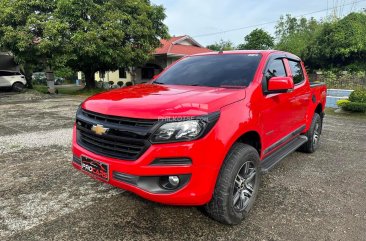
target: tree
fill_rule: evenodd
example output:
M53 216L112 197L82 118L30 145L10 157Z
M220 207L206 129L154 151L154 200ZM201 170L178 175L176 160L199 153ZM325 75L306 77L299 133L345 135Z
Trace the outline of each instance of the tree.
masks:
M81 71L85 74L86 88L95 88L95 71L107 71L142 64L150 58L152 51L160 45L159 39L168 37L167 28L163 22L166 17L162 6L152 5L149 0L55 0L51 1L47 0L0 0L0 40L0 45L12 52L20 63L41 64L53 68L67 66L76 71Z
M218 42L214 42L216 43L207 46L207 48L212 50L215 51L221 51L234 50L235 48L232 42L228 40L229 41L225 41L222 39Z
M272 49L274 45L274 38L267 32L262 29L255 29L249 34L244 38L245 42L244 44L240 44L237 49L250 49L263 50Z
M277 43L275 47L276 49L290 52L295 54L301 57L305 60L306 53L308 44L313 41L319 33L323 25L323 23L317 21L313 18L308 19L304 18L299 19L291 16L292 15L286 15L286 17L281 16L279 21L276 26L276 31L275 31Z
M366 57L366 43L365 39L366 33L366 13L362 12L360 13L351 13L342 19L324 24L324 25L320 32L312 42L310 42L307 48L307 54L306 58L316 67L325 68L351 66L355 70L365 69L366 65L364 61Z

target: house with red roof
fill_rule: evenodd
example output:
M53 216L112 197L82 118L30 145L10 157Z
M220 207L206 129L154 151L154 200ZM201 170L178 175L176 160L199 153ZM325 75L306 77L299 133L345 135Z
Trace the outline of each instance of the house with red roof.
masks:
M131 81L135 83L143 83L148 81L152 79L154 75L158 74L165 68L179 59L185 56L195 54L203 53L208 52L212 52L212 50L206 48L200 44L190 36L185 35L183 36L174 36L169 39L162 39L160 47L156 49L151 60L143 66L135 67L128 69L120 69L116 71L112 72L98 73L96 75L96 80L99 81L101 80L105 82L113 81L116 83L119 81L127 82Z

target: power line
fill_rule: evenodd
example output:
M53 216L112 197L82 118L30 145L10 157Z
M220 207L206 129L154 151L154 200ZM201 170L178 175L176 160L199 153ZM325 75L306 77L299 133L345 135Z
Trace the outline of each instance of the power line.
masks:
M272 21L259 24L250 25L243 27L231 29L226 30L218 32L215 32L193 36L193 38L196 38L209 36L227 33L227 32L231 32L246 29L256 27L258 27L270 24L277 23L278 20L274 21ZM365 2L366 0L362 0L358 1L355 1L351 3L341 5L333 7L334 8L328 8L320 10L307 13L296 16L294 17L296 18L314 14L326 11L338 9L338 8L355 4L362 2Z

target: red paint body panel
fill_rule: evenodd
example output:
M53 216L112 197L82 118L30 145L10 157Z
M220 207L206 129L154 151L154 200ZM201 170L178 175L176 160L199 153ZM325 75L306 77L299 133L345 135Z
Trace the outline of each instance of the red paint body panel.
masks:
M178 205L201 205L206 203L211 199L218 175L223 162L232 145L243 135L249 132L255 132L259 135L261 144L260 154L261 160L269 154L264 151L272 145L300 127L305 125L304 133L308 130L313 116L318 105L325 110L326 86L311 87L304 66L305 79L302 83L295 85L292 92L272 94L265 94L262 87L263 71L270 56L280 52L272 51L236 51L223 54L241 54L246 53L261 54L262 58L260 62L253 81L247 88L238 89L188 86L145 84L115 90L95 95L87 99L81 106L86 110L107 115L145 119L157 119L167 117L178 117L197 116L220 111L220 116L217 122L207 135L200 139L193 141L163 144L152 144L143 155L134 161L121 160L95 154L78 145L76 139L76 129L74 129L73 145L72 149L75 156L79 157L84 155L96 160L109 164L110 177L113 171L117 171L138 176L156 176L186 174L191 174L191 178L187 185L175 192L167 194L161 194L151 193L129 184L118 181L110 178L109 183L114 186L128 190L150 200L162 203ZM157 158L172 158L175 157L188 157L192 159L192 165L174 166L151 166L150 163ZM290 76L290 70L286 60L285 64ZM73 163L75 168L80 169L79 165ZM209 55L218 53L204 53Z

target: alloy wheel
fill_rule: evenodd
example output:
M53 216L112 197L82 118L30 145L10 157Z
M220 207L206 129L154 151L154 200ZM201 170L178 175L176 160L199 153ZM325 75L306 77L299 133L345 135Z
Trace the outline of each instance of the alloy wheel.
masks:
M242 165L242 166L237 174L235 178L234 184L233 197L233 206L236 211L241 212L246 209L254 193L254 189L256 178L256 169L253 162L247 162Z

